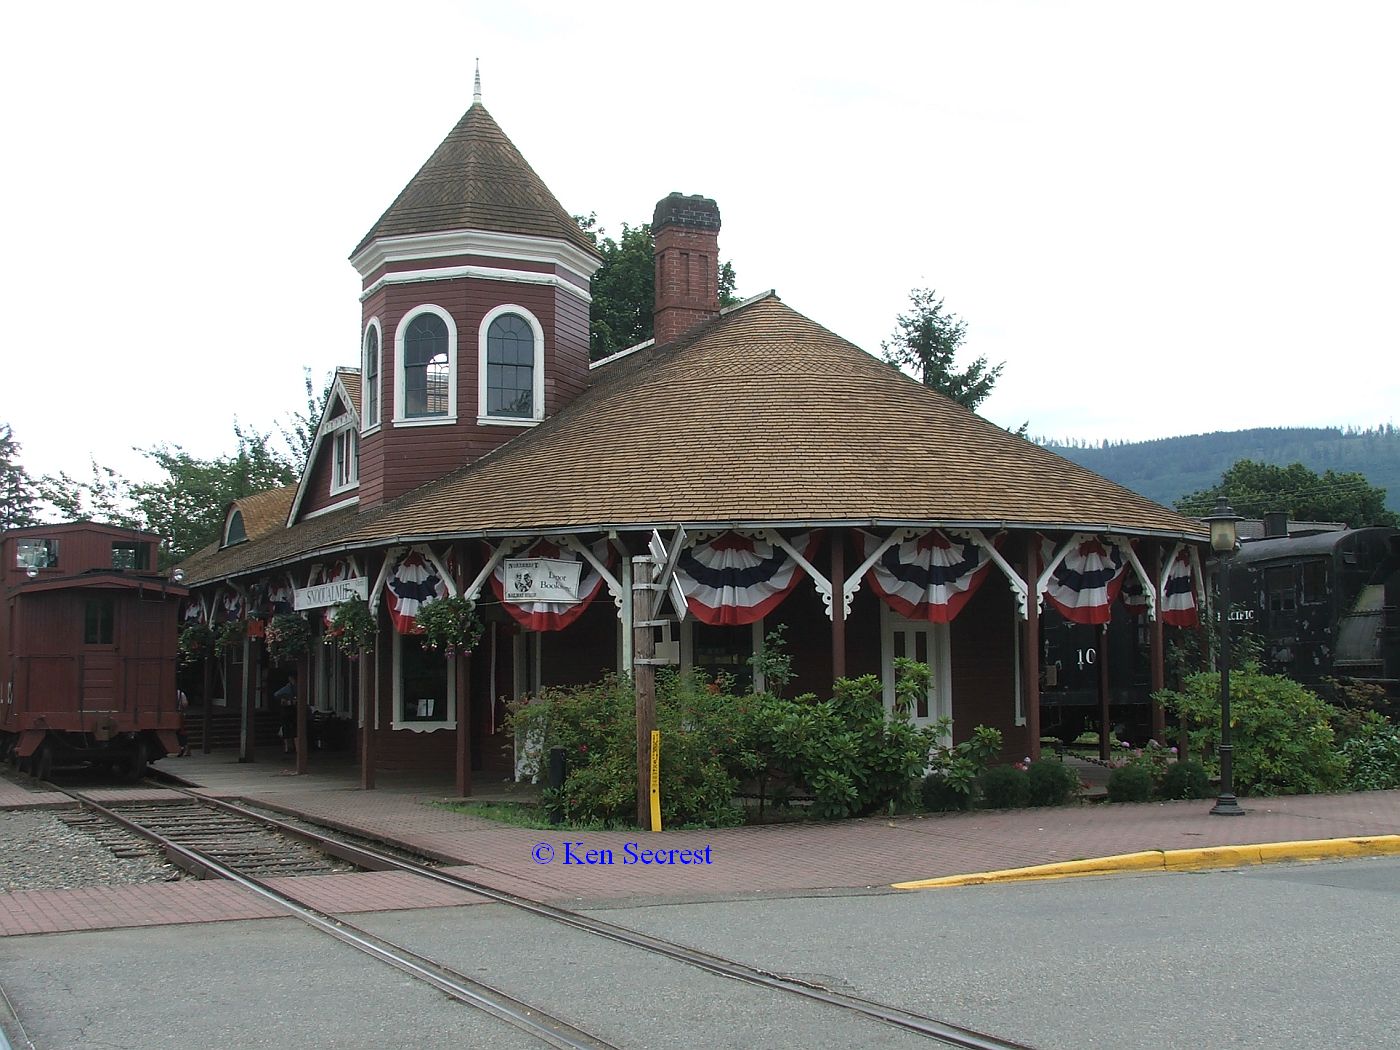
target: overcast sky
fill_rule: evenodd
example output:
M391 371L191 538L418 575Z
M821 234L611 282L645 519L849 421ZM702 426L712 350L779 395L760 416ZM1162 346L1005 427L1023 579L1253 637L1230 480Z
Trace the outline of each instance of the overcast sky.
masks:
M473 59L480 56L485 105L569 211L596 212L607 231L649 220L654 202L672 190L715 197L722 212L721 253L735 264L742 296L772 288L793 307L876 354L913 287L933 286L969 325L965 352L1006 364L985 416L1039 435L1131 439L1270 425L1368 425L1400 421L1400 133L1400 3L966 3L838 4L282 3L7 4L0 118L7 351L0 420L12 423L30 473L86 472L88 459L142 473L132 448L172 440L203 456L231 449L233 419L266 430L301 403L301 370L358 364L359 284L346 256L471 103Z

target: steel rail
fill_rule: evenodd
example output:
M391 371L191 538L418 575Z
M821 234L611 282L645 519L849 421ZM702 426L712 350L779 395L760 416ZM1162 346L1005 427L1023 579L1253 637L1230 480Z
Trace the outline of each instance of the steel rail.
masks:
M182 845L80 793L59 789L82 805L136 834L159 845L174 864L203 876L209 875L236 883L327 934L438 989L450 997L508 1023L561 1050L618 1050L615 1046L541 1010L425 956L309 906L251 876L245 875L211 856ZM228 808L279 829L283 824L239 807ZM190 793L202 802L218 802Z
M874 1020L965 1050L1031 1050L1023 1044L1012 1042L869 999L832 990L578 913L538 902L469 879L417 864L368 847L346 843L316 832L297 827L237 804L170 787L212 805L255 819L310 842L335 844L340 851L337 855L356 864L374 865L373 870L396 870L408 872L621 944L657 954L720 976L767 989L801 996L824 1004L846 1009Z

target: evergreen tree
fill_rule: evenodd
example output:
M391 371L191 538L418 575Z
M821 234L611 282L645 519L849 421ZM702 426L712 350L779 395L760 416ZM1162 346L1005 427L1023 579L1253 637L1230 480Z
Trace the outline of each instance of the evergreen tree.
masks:
M910 294L910 312L897 316L897 327L890 341L882 343L885 360L894 366L911 368L924 385L942 393L973 411L990 394L1004 367L1004 362L990 367L985 356L978 357L965 369L957 370L954 359L966 336L967 322L956 315L945 311L943 300L931 289L913 289Z
M19 460L22 445L14 438L10 424L0 422L0 528L7 529L27 526L36 523L35 503L37 496L35 485Z
M1177 501L1178 510L1198 516L1210 513L1218 496L1225 496L1235 511L1243 516L1258 518L1269 512L1284 511L1292 520L1342 522L1352 527L1400 524L1400 515L1385 509L1386 490L1370 484L1362 474L1353 472L1339 473L1329 469L1319 475L1300 463L1278 466L1242 459L1226 470L1219 483L1209 489L1192 493Z

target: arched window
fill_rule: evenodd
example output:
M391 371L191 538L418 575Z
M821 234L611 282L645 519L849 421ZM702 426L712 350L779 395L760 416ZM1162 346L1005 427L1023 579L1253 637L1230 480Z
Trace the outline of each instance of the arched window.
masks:
M363 414L362 429L368 430L380 424L380 343L379 326L377 320L372 320L366 329L363 348L362 391Z
M234 508L229 515L226 525L224 545L229 546L245 541L247 536L242 514L240 510Z
M396 382L395 419L404 424L453 422L456 416L456 329L450 315L440 307L424 305L406 316L396 329Z
M532 423L543 418L543 330L531 313L518 306L501 306L486 314L481 327L479 398L480 422Z

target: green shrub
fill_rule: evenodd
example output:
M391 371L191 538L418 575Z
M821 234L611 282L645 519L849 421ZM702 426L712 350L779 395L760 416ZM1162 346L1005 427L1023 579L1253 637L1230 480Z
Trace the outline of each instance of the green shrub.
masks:
M1003 765L989 768L980 776L979 785L984 804L989 808L997 809L1016 808L1026 806L1029 800L1029 781L1026 771L1015 765Z
M1342 787L1347 765L1337 748L1332 726L1339 712L1300 684L1281 676L1265 675L1247 668L1231 672L1231 717L1235 788L1242 794L1267 795L1327 792ZM1188 725L1192 753L1218 747L1220 717L1219 674L1202 672L1187 677L1180 692L1163 691L1155 695Z
M1346 785L1350 791L1400 789L1400 727L1388 721L1366 722L1340 749L1347 768Z
M1003 734L998 730L978 725L970 738L950 747L938 746L930 758L930 771L920 786L924 808L933 811L957 811L969 809L976 793L978 777L986 770L988 764L1000 751ZM938 732L945 732L940 721Z
M1195 760L1187 759L1169 765L1157 785L1158 797L1167 800L1200 799L1209 797L1212 791L1208 774L1203 764Z
M1029 805L1034 806L1055 806L1064 805L1076 796L1080 786L1078 774L1061 760L1052 758L1044 758L1030 764L1026 770Z
M1131 763L1116 769L1111 773L1107 787L1109 802L1145 802L1151 798L1153 790L1153 782L1150 770L1144 763Z

